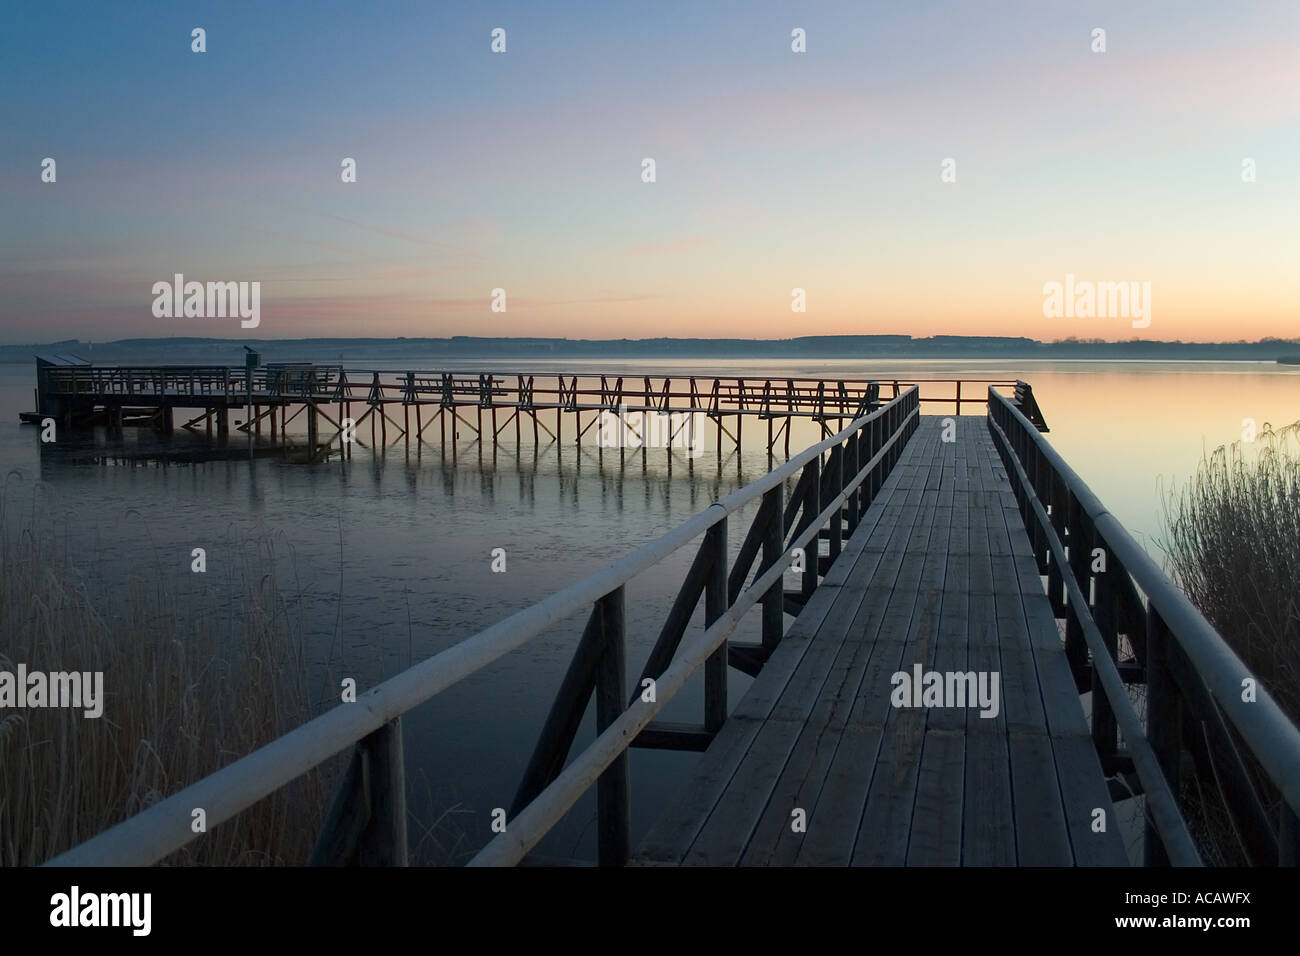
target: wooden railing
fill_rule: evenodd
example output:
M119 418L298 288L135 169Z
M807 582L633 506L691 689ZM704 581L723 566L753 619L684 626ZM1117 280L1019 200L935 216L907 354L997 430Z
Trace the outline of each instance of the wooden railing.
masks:
M1245 855L1252 865L1296 865L1300 847L1300 733L1230 647L1050 445L1018 405L989 388L989 427L1009 476L1057 617L1066 623L1065 648L1079 691L1092 691L1092 738L1107 773L1135 770L1148 804L1145 860L1149 864L1197 865L1203 857L1187 826L1182 754L1186 749L1201 785L1219 791ZM1146 685L1145 727L1125 688L1134 682ZM1245 749L1273 793L1261 792L1241 748ZM1131 651L1132 659L1120 660L1121 646ZM1122 734L1128 752L1120 752L1117 732Z
M350 703L346 702L52 860L52 865L149 865L199 837L191 828L193 809L203 808L209 828L221 823L354 744L356 749L313 856L313 863L406 863L405 788L401 715L574 615L590 608L586 628L526 773L505 831L482 848L473 865L518 863L593 784L597 787L599 858L605 864L623 863L628 853L627 749L635 743L698 747L727 719L726 668L731 657L728 637L752 606L762 603L762 644L736 648L746 664L760 662L781 639L786 601L801 605L857 524L919 423L919 390L914 387L617 562L387 680ZM625 584L703 535L703 541L643 672L655 684L652 696L639 684L629 697L625 671ZM704 720L701 726L684 728L655 724L654 717L702 666L705 670ZM734 566L728 568L728 516L757 501L760 505ZM593 691L597 701L597 738L562 770L582 712ZM783 581L798 548L807 555L798 596L786 595ZM705 629L687 639L685 632L702 590L705 598ZM787 502L784 485L797 475L794 491ZM821 560L819 540L829 539L829 554Z
M248 368L216 366L115 366L57 367L44 370L44 388L50 395L114 398L222 398L234 402L294 399L327 402L388 403L410 405L476 405L487 408L635 411L695 410L712 415L745 413L760 417L809 417L815 421L846 420L866 414L881 400L897 397L913 386L921 387L919 402L959 413L969 405L984 405L983 386L1014 387L1015 381L995 379L947 379L905 380L736 377L705 375L676 377L624 375L592 372L567 375L460 373L445 371L346 369L342 366L301 363Z
M180 366L134 367L99 366L52 368L44 370L44 388L49 395L97 398L204 398L241 400L250 397L254 400L283 399L310 399L314 401L341 401L352 389L341 366L304 364L253 368L214 366Z

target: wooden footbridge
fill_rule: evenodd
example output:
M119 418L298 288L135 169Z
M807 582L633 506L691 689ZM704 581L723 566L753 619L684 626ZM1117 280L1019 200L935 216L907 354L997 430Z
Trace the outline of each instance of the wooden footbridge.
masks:
M225 443L230 439L232 413L242 413L235 430L285 443L296 420L309 448L323 453L347 434L353 442L373 447L433 441L455 453L457 438L469 436L481 447L495 445L512 424L516 448L530 435L534 449L553 442L562 448L567 418L575 444L596 428L603 413L677 415L674 429L694 428L695 417L712 423L717 453L741 446L745 419L766 423L768 453L784 438L784 455L790 457L791 421L804 418L819 424L823 438L878 407L882 396L895 397L917 382L791 378L633 376L592 372L553 375L345 369L342 365L295 363L244 366L95 366L70 356L37 357L37 411L23 418L36 423L49 416L65 427L104 425L116 430L132 424L171 434L178 410L196 412L181 425ZM989 385L1012 388L1014 381L979 379L926 380L922 402L957 412L985 401L979 390Z
M204 807L210 828L350 747L352 760L311 862L404 864L408 857L401 715L554 626L583 613L587 622L508 812L507 825L469 861L476 866L520 864L587 790L595 786L601 864L811 865L1200 865L1211 845L1202 822L1212 798L1249 864L1295 865L1300 844L1300 734L1244 665L1052 448L1036 425L1032 391L1021 382L1013 391L986 390L986 416L922 417L915 385L609 567L416 665L55 859L55 864L151 864L193 840L191 809ZM631 682L626 651L625 585L685 546L696 554L651 651ZM629 748L673 748L701 754L675 800L643 839L631 844ZM697 724L660 721L663 706L702 671L705 706ZM1139 805L1136 858L1129 856L1114 802L1122 795ZM729 665L757 677L734 707L726 699ZM573 755L583 715L594 696L597 736ZM745 644L730 637L749 612L761 619L761 640ZM753 515L737 549L729 548L729 521L744 509Z

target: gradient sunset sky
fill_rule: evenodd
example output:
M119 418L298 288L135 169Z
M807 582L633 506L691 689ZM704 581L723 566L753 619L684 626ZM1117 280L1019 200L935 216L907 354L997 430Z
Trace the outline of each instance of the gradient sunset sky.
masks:
M523 335L605 338L676 336L777 338L834 333L978 334L1213 341L1300 336L1300 3L1159 2L625 3L222 3L8 3L0 18L0 343L188 335L228 337ZM262 282L261 327L244 331L234 319L155 319L151 286L178 273L189 279ZM1075 279L1151 282L1152 325L1138 330L1125 318L1043 318L1043 283ZM358 183L340 181L342 158L357 159ZM207 53L191 53L191 28L207 30ZM807 313L791 313L791 288L807 290ZM507 289L508 312L489 311L494 287ZM490 52L492 28L507 30L507 53ZM642 157L656 159L657 183L641 182ZM57 183L41 182L42 158L57 160ZM807 30L807 53L791 52L793 28ZM956 183L940 182L941 162L956 159ZM1106 53L1091 52L1095 27L1106 29ZM1242 182L1244 158L1256 161L1257 182Z

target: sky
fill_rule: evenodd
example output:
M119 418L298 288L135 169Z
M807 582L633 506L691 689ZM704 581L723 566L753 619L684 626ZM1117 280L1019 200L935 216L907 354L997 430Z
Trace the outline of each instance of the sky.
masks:
M948 334L1216 341L1300 336L1300 4L1285 2L766 2L606 3L80 2L8 0L0 33L0 344L189 335L260 338L485 335L632 338L667 336L783 338L811 334ZM245 330L236 317L156 317L152 286L179 273L188 281L260 282L260 325ZM1046 283L1149 282L1149 325L1123 315L1044 315L1045 285ZM192 52L193 28L205 30L206 52ZM506 52L491 51L493 29L505 30ZM343 159L356 160L356 182L343 182ZM792 51L794 29L806 31L806 53ZM42 181L44 158L55 159L55 182ZM643 159L655 160L655 182L643 182ZM505 289L505 311L493 311L493 289Z

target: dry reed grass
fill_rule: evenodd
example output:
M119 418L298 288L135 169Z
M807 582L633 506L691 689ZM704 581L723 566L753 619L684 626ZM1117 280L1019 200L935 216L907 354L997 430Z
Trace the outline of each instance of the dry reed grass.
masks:
M229 606L209 590L210 600L182 599L170 582L177 570L130 573L126 584L108 582L102 569L78 563L80 538L43 516L36 496L19 526L8 493L0 495L0 669L13 670L20 661L31 670L104 672L104 715L86 719L80 710L47 708L16 709L0 718L0 865L35 865L121 821L295 727L311 716L301 628L276 576L275 540L237 542L232 594L243 594L242 606ZM164 862L176 865L279 865L305 862L323 819L333 783L318 769L207 833Z
M1237 441L1203 457L1196 474L1177 494L1167 495L1164 506L1167 535L1162 543L1173 579L1257 677L1291 719L1300 722L1300 426L1300 421L1276 432L1266 427L1252 446ZM1211 781L1190 780L1181 800L1204 856L1211 865L1240 865L1248 861L1225 801ZM1255 788L1276 820L1281 797L1248 751L1239 747Z
M1300 426L1298 422L1279 431L1264 430L1252 447L1238 442L1217 449L1203 459L1195 476L1179 494L1168 496L1165 507L1168 535L1164 545L1175 581L1250 668L1293 720L1300 720Z

